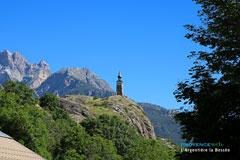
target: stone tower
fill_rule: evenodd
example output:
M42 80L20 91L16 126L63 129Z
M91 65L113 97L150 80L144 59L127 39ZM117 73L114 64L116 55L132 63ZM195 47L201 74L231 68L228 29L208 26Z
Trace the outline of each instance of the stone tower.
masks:
M120 72L119 71L118 78L116 88L116 95L119 95L124 96L123 91L123 81L121 79L122 77Z

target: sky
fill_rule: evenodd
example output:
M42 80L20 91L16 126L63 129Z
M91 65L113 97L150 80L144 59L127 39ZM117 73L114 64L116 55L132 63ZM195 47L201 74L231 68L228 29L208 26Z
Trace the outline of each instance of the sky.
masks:
M189 24L199 25L200 23L197 13L200 7L190 0L173 0L169 1L151 0L41 0L10 0L8 1L0 1L1 10L0 19L0 51L6 49L12 52L16 51L23 55L30 63L39 63L40 59L46 61L50 66L51 72L56 72L63 68L75 68L73 67L87 68L109 83L114 90L116 89L116 83L118 72L121 71L123 82L125 95L138 102L146 102L159 105L169 109L179 109L183 104L177 103L173 93L177 88L177 83L189 77L188 70L193 64L187 57L190 51L198 50L200 47L184 37L187 31L182 25Z

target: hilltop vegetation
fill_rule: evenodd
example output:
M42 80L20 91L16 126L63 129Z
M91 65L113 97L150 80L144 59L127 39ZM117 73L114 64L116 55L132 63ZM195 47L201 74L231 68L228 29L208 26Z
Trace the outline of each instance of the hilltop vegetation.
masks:
M0 89L0 130L9 135L22 144L49 160L72 160L76 159L81 160L148 160L152 159L157 160L174 160L174 151L170 150L168 147L156 140L143 138L130 123L124 120L121 120L119 116L103 114L89 117L78 123L72 120L68 113L59 107L60 103L58 98L55 96L50 94L46 94L39 99L33 97L34 93L33 90L28 87L23 83L19 83L11 81L6 81L3 85L3 89Z
M117 116L119 119L124 120L128 122L137 129L137 130L140 134L141 135L146 138L151 138L155 139L155 135L153 126L148 118L145 114L144 110L135 102L123 96L113 96L105 98L92 97L88 96L80 95L68 95L60 98L60 107L69 113L72 118L78 123L82 120L89 117L97 117L103 114L109 114L107 115Z

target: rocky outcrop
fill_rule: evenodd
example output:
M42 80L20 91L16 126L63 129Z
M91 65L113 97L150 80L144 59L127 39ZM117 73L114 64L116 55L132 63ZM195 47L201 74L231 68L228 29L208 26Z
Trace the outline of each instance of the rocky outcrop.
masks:
M16 52L12 53L7 50L2 51L4 52L0 52L0 83L2 83L6 81L7 80L12 80L22 82L24 82L32 88L34 88L34 89L38 87L42 84L42 82L46 80L51 74L49 66L46 62L42 61L38 64L32 64L27 62L27 61L20 53Z
M95 74L86 68L65 68L53 74L40 86L36 89L36 90L40 96L44 94L45 93L51 93L55 94L59 96L68 95L79 95L77 94L92 96L107 97L115 94L108 83L104 80L101 79Z
M74 101L72 101L65 99L66 97L65 98L61 98L60 100L60 104L62 104L59 106L69 113L71 117L74 121L78 123L85 118L89 117L90 116L90 112L88 108L84 105L80 103L78 103Z
M174 118L175 115L179 113L180 112L175 109L169 109L168 111L168 115L173 118Z
M112 96L105 98L94 98L89 96L77 95L73 95L71 96L64 96L60 98L61 105L61 109L62 108L67 111L70 115L76 122L80 122L83 119L90 116L96 117L102 114L106 114L113 115L120 117L122 119L127 121L134 126L137 130L143 137L156 139L153 126L141 107L135 102L125 97L121 96Z

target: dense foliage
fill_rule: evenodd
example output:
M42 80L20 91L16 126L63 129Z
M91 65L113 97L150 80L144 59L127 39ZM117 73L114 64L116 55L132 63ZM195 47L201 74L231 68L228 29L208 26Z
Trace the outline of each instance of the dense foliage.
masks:
M87 160L98 160L102 159L111 160L117 160L121 158L116 152L116 149L111 141L107 140L104 139L98 136L92 136L92 137L87 134L83 128L75 127L74 126L62 140L61 143L61 149L58 150L58 155L57 159L62 159L66 160L70 159Z
M24 84L20 84L16 82L11 81L7 81L7 82L3 84L5 90L0 90L0 130L8 134L18 141L23 144L27 147L38 153L48 159L51 159L51 154L47 149L49 145L50 137L48 133L48 129L46 123L45 123L47 119L44 111L33 103L34 101L36 104L36 100L33 97L33 91Z
M35 105L37 102L35 98L33 97L34 95L34 90L30 88L24 83L20 83L9 80L8 80L2 85L4 88L4 92L8 93L13 94L15 101L20 105L28 104L31 105Z
M194 51L189 57L196 57L195 65L190 70L191 79L187 81L178 84L178 88L175 94L178 101L183 101L191 107L190 111L186 111L179 114L176 117L183 127L183 138L189 141L196 142L210 143L219 142L224 144L224 148L230 148L230 153L199 153L191 154L185 153L180 155L180 158L185 160L190 159L219 159L217 160L223 159L240 160L240 140L239 136L240 124L240 45L240 5L238 1L227 0L223 1L209 0L194 0L197 4L201 5L201 10L199 11L199 15L203 23L203 26L186 25L186 27L190 32L186 37L201 45L209 48L208 51ZM218 74L218 78L214 78L215 74Z
M46 94L39 99L33 97L34 93L32 90L23 83L19 83L11 81L8 81L3 84L4 89L0 89L0 130L9 135L19 142L40 155L49 160L53 159L58 160L140 160L161 160L172 160L174 156L174 152L170 150L164 145L157 140L145 139L139 135L133 127L126 122L114 116L102 115L97 118L88 118L81 122L81 124L76 124L65 111L59 107L60 104L58 98L54 95L50 94Z
M46 93L45 95L40 98L39 103L40 106L47 111L49 111L51 114L53 119L55 120L60 119L64 119L69 120L70 118L69 116L63 109L59 108L60 104L59 100L56 96L52 94Z
M118 154L122 156L123 159L128 160L155 160L159 159L169 160L173 159L174 155L174 152L169 150L166 146L161 145L158 141L149 139L145 139L140 136L136 131L135 128L131 127L129 124L124 121L121 120L115 116L102 115L97 118L98 119L93 118L89 118L82 121L81 124L86 130L90 135L96 136L100 136L105 139L111 140L114 144L117 149Z
M126 154L129 148L134 147L134 143L140 138L135 129L131 127L124 121L118 120L120 119L115 116L111 117L107 115L100 115L98 119L94 118L89 118L82 121L81 124L86 130L90 135L97 135L109 140L112 140L118 150L118 154L122 155L122 156Z

